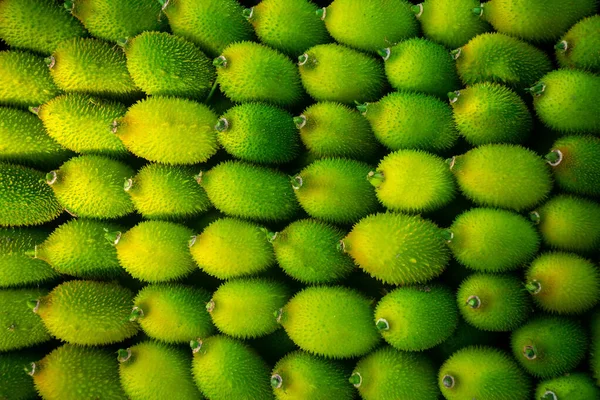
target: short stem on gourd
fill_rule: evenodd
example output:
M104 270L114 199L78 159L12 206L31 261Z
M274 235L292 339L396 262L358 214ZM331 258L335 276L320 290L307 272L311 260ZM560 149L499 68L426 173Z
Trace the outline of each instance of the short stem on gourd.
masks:
M297 128L298 129L302 129L306 124L307 120L306 116L302 114L303 115L298 116L293 118L293 121Z
M32 113L36 115L38 115L39 114L40 106L34 107L35 106L32 106L28 107L28 110Z
M133 179L131 178L129 178L125 180L123 187L124 191L128 192L133 186Z
M71 0L66 0L63 5L66 10L70 12L72 12L72 11L74 7L74 2Z
M442 229L440 233L441 237L448 243L451 243L454 237L454 233L449 229Z
M389 323L386 319L382 318L381 318L376 321L376 326L379 331L385 331L390 329Z
M540 82L535 85L529 88L525 88L525 91L535 96L539 96L544 92L546 87L544 83L542 82Z
M457 60L460 56L462 52L462 48L458 48L456 49L451 51L450 54L454 60Z
M104 235L105 239L109 241L112 244L116 246L119 242L121 238L122 234L120 231L106 231Z
M368 105L368 103L364 103L354 102L356 103L356 107L359 112L364 115L365 114L367 113Z
M411 7L411 9L415 15L416 19L420 18L423 12L423 4L421 3Z
M533 211L529 213L529 217L530 221L537 225L540 223L541 217L538 211Z
M210 301L206 303L206 308L207 312L211 313L214 309L215 307L215 303L213 299L210 300Z
M225 118L220 118L217 122L215 126L215 130L219 132L223 132L227 130L229 127L229 123L227 119Z
M358 372L353 372L350 378L349 379L349 383L350 383L355 387L360 387L362 383L362 377L360 373Z
M291 178L292 189L293 188L294 190L298 190L302 187L303 183L303 180L301 176L299 175L297 175Z
M129 349L119 349L117 352L117 360L122 363L125 362L126 362L130 359L132 354L131 349L127 348Z
M467 299L466 304L470 307L474 309L476 309L480 308L481 304L481 301L479 297L475 295L471 296Z
M480 17L484 15L483 14L484 8L482 3L479 7L476 7L472 9L473 14Z
M547 391L542 395L541 400L559 400L558 397L555 392L547 390Z
M40 303L40 299L33 299L27 301L27 307L31 309L33 313L37 313L39 309Z
M298 57L298 65L301 66L305 65L308 61L309 60L309 56L306 52Z
M253 16L254 8L255 7L252 7L248 8L244 8L244 10L242 12L243 15L247 20L251 20Z
M278 374L275 374L271 376L270 382L272 387L276 389L278 389L282 387L283 381L282 377Z
M455 91L451 92L448 92L447 95L449 99L449 103L452 104L454 104L458 99L460 95L460 91Z
M197 235L193 235L189 238L188 243L188 247L191 248L196 243L197 239Z
M213 60L213 64L215 67L222 68L226 68L227 66L227 60L225 56L223 55L221 55Z
M326 7L323 7L323 8L316 10L315 14L322 20L324 20L326 17L327 12Z
M283 308L280 308L273 313L276 319L277 323L281 323L281 320L283 316Z
M385 181L384 174L380 171L370 171L367 175L367 179L371 185L377 188Z
M525 285L525 289L526 288L528 292L534 295L539 293L542 289L542 286L540 282L536 280L532 280L534 281L527 282Z
M36 363L34 362L24 366L24 370L28 375L32 376L36 373L37 367Z
M545 159L548 163L549 164L554 167L559 165L562 162L563 158L563 154L560 150L556 149L554 149L549 153L544 156Z
M535 346L528 345L523 348L523 355L529 360L533 360L537 358L537 353L535 348L533 347Z
M190 342L190 348L191 348L193 353L197 353L201 350L203 342L200 338L196 338L198 339L192 340Z
M562 40L562 41L555 45L554 47L556 50L564 52L567 51L568 47L568 43L566 40Z
M44 59L45 62L48 67L48 68L52 69L55 65L56 64L56 60L54 56L49 56Z
M125 47L127 45L129 38L125 37L123 38L121 38L117 39L116 44L121 47Z
M446 375L442 378L442 382L443 386L449 389L454 387L455 385L455 379L453 376L449 375Z
M144 317L144 313L142 309L140 307L134 306L130 315L129 320L130 321L132 322Z
M388 48L380 49L377 50L377 53L382 57L384 61L387 61L389 58L391 54L391 50L388 46Z
M47 173L45 177L46 179L46 183L49 185L53 185L57 180L57 172L55 171L51 171Z

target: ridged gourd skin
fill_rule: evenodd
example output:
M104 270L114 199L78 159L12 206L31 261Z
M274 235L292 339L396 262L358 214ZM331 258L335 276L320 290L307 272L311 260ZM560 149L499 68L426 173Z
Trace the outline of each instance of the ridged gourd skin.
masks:
M572 370L585 358L588 348L588 339L586 330L577 322L563 317L544 316L531 320L511 334L511 346L514 357L528 373L538 378L545 379L557 377Z
M44 181L44 174L37 170L23 166L4 163L0 163L0 227L39 225L55 219L63 210L51 189Z
M127 60L127 68L136 85L149 95L174 96L192 98L204 101L216 78L215 69L212 65L211 60L197 47L191 42L183 38L163 32L144 32L128 41L124 48Z
M455 62L445 46L423 38L413 38L401 42L384 50L385 70L387 78L393 88L399 91L406 91L419 92L444 98L448 92L457 90L462 86L456 69Z
M552 379L548 379L537 384L535 399L545 400L558 399L581 400L595 399L600 398L600 389L589 375L581 372L576 372Z
M0 352L8 351L31 347L46 342L51 339L50 335L39 316L34 314L28 306L28 301L44 295L48 292L43 289L28 288L30 289L4 289L0 291L0 299L3 311L0 314Z
M43 57L25 51L11 50L0 51L0 104L8 106L20 107L24 108L37 106L55 97L61 92L54 82L51 76Z
M512 331L527 321L532 309L531 300L527 292L523 290L522 282L518 278L508 275L482 274L477 273L469 276L459 287L457 293L457 304L462 317L470 324L481 330L501 332Z
M48 174L46 180L58 200L65 209L79 217L98 218L117 218L133 212L133 205L130 198L123 189L123 185L126 179L133 176L134 172L128 165L110 158L92 155L86 155L72 158L63 164L59 169Z
M127 149L119 139L112 132L114 120L125 115L127 108L124 104L79 93L70 93L55 97L39 107L38 116L42 121L48 135L66 148L81 154L93 154L117 157L124 157L127 153Z
M202 397L193 380L191 372L192 358L189 352L184 349L153 341L144 341L126 349L119 350L119 373L121 385L130 400L161 400L172 397L176 393L177 399L186 400L195 400Z
M347 370L343 365L331 360L327 360L302 351L294 351L287 354L275 364L271 377L271 383L275 397L279 400L325 400L329 399L350 400L354 398L354 391L347 381Z
M499 144L489 144L475 148L460 156L455 157L451 164L451 168L455 175L459 187L465 196L480 206L498 207L519 211L523 211L534 207L546 198L552 188L551 171L542 158L532 151L519 145Z
M356 223L352 230L342 241L342 246L352 257L357 265L370 275L385 283L397 285L402 285L427 282L442 273L450 259L450 253L442 236L442 230L432 222L416 215L414 216L388 212L371 215Z
M388 210L418 213L433 211L441 208L448 204L454 197L456 188L453 175L444 159L432 154L418 150L400 150L389 154L382 159L376 170L369 173L368 179L375 188L376 195L379 200Z
M380 337L372 320L373 312L372 301L359 292L349 288L338 286L312 286L304 289L296 294L281 310L278 319L290 338L303 350L316 355L335 359L361 356L370 352L380 342Z
M438 374L438 385L445 399L450 400L476 399L497 400L525 400L530 399L531 382L529 377L519 367L509 355L495 348L484 346L470 346L456 352L443 364Z
M165 219L169 220L195 217L201 213L209 210L212 206L204 189L198 184L197 179L198 170L184 166L173 166L154 163L150 163L140 169L131 181L131 185L127 184L126 189L138 213L147 219Z
M197 346L194 350L194 356L192 364L192 372L197 386L206 397L212 400L247 399L274 399L269 382L269 367L254 350L243 342L223 335L216 335L208 338L196 341Z
M281 328L273 314L287 303L292 293L282 282L260 278L243 278L228 281L224 283L214 292L210 302L207 307L213 322L220 332L235 338L244 339L259 337L268 335Z
M596 73L600 73L600 15L596 15L582 19L568 30L562 37L560 41L555 47L556 49L555 54L560 67L578 69ZM566 48L563 47L566 41Z
M476 83L487 82L493 82L503 84L517 90L522 90L533 85L545 74L552 70L552 63L546 54L532 45L516 38L499 33L485 33L475 37L462 47L457 55L456 64L459 75L464 84L468 86Z
M196 236L190 248L191 255L203 271L220 279L228 279L257 274L268 269L275 263L275 257L273 249L269 242L265 228L252 222L233 218L222 218L213 222L200 234Z
M354 384L363 400L392 400L396 399L429 400L438 400L439 391L436 385L436 371L430 361L422 354L399 351L389 346L384 346L372 352L359 360L350 379Z
M551 154L547 155L546 157L552 167L553 175L558 186L565 191L582 195L595 196L600 196L600 138L588 135L583 136L574 135L560 138L553 145Z
M213 61L217 66L217 81L222 92L233 102L263 102L285 107L295 105L305 97L298 71L292 61L282 53L265 45L257 43L244 41L231 44L223 50L221 56Z
M10 46L16 48L25 49L48 55L53 52L60 42L73 38L87 36L87 31L74 17L68 14L58 2L43 0L4 0L0 5L0 38Z
M58 339L77 345L104 345L119 342L134 336L139 330L137 323L128 320L133 305L134 295L130 290L115 283L109 283L86 280L71 280L57 286L46 296L38 298L33 312L39 315L49 333ZM34 296L27 300L35 300Z
M590 317L590 357L589 355L590 360L589 364L595 383L600 386L600 310L596 310Z
M150 337L166 343L176 343L187 344L191 340L200 337L206 337L212 334L215 330L209 314L205 308L205 304L209 302L211 294L202 288L173 284L151 284L139 291L135 298L135 308L132 315L138 322L143 331Z
M296 197L301 206L311 217L323 220L327 222L343 224L353 223L378 210L378 205L374 188L370 185L366 178L371 168L368 164L353 160L337 159L323 159L315 161L301 171L294 179L292 183Z
M300 282L308 284L319 284L336 282L348 276L355 268L352 259L338 248L339 242L347 233L332 225L313 219L303 219L295 221L276 234L275 238L271 240L279 267L287 274Z
M458 216L449 229L452 235L448 245L454 256L460 263L475 271L497 273L518 269L534 257L540 247L540 237L533 224L523 216L511 211L491 208L472 208Z
M596 134L600 128L600 117L593 107L589 107L590 104L598 104L600 100L600 76L589 72L569 69L557 69L541 77L538 84L532 88L534 92L533 102L536 114L545 125L554 130L566 133L587 133Z
M79 400L83 399L126 400L127 396L119 384L118 361L114 354L109 350L101 348L92 348L66 344L55 349L40 361L35 363L35 370L33 374L33 379L37 391L45 400Z
M453 146L458 136L452 116L452 110L450 106L435 97L420 93L394 92L382 98L375 103L368 103L363 114L371 125L374 135L378 141L391 150L410 149L417 149L434 152L446 150Z
M351 104L355 102L375 101L383 95L388 85L385 75L383 63L375 57L336 43L313 46L299 57L299 68L302 84L310 96L316 101L330 101Z
M555 252L549 252L538 256L530 265L526 273L526 287L530 292L537 306L547 312L562 314L580 314L593 308L600 300L600 269L591 261L573 253Z
M200 184L205 190L210 200L218 210L230 216L267 221L284 221L293 219L300 209L287 175L275 170L238 161L226 161L203 173L200 180Z
M453 333L458 323L459 316L454 294L449 288L438 285L421 287L408 286L395 289L384 296L377 304L374 315L374 322L385 341L396 349L406 351L422 351L433 347L441 343Z
M35 399L37 395L35 389L32 378L22 371L25 365L31 365L32 362L38 361L41 357L38 351L15 351L0 354L0 376L2 376L2 381L0 381L0 398L15 400L26 400Z
M451 95L451 103L454 119L458 132L472 145L476 146L494 143L522 143L528 138L533 128L532 117L525 103L517 93L502 85L490 82L485 82L472 85Z
M220 145L231 155L241 160L263 164L280 164L292 161L299 155L301 148L299 134L294 122L292 114L280 108L266 104L256 103L245 103L230 108L220 118L215 128Z

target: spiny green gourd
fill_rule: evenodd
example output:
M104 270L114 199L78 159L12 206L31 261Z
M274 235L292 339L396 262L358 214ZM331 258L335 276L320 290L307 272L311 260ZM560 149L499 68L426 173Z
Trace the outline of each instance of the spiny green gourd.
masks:
M366 178L371 168L368 164L359 161L335 158L317 160L305 168L292 179L292 185L297 199L301 206L311 217L321 219L328 222L344 224L355 222L378 209L375 191Z
M245 218L269 221L283 221L292 219L300 209L288 178L285 174L270 168L261 167L238 161L228 161L219 164L208 171L201 173L200 184L205 190L210 200L218 210L228 215Z
M303 99L304 95L300 78L298 71L293 63L288 57L274 49L262 44L245 41L231 44L224 49L219 57L215 59L213 63L217 68L217 81L222 92L233 102L248 102L255 101L269 103L285 107L294 105Z
M460 263L473 270L484 272L503 272L516 269L532 259L539 249L540 239L534 225L523 216L511 211L488 208L473 208L459 215L449 229L450 240L448 244L454 256Z
M228 153L239 159L252 162L268 164L279 164L289 162L296 158L300 151L300 141L298 132L292 115L286 111L274 106L258 103L245 103L230 108L218 121L215 128L219 142Z
M395 399L434 400L438 398L439 392L436 386L436 372L433 365L424 355L400 351L388 346L384 346L367 355L359 360L349 380L357 388L362 400L391 400Z
M455 190L454 178L446 162L440 157L418 150L401 150L388 154L380 163L376 170L369 172L367 179L376 189L377 199L389 210L411 212L426 212L436 210L446 205L454 198Z
M336 43L313 46L298 58L299 70L303 85L309 95L316 101L331 101L349 104L354 102L375 101L383 95L387 85L383 63L372 56Z
M194 164L206 161L215 154L218 148L217 138L214 129L217 119L216 114L206 105L187 99L170 97L154 96L140 101L130 107L123 118L115 120L113 131L125 145L129 151L138 156L151 161L167 164Z
M51 335L70 344L83 345L104 345L122 341L135 335L138 331L137 324L128 320L133 305L134 295L130 290L115 283L108 283L85 280L71 280L56 286L47 296L39 297L32 296L24 302L33 307L33 312L41 317L46 328Z
M0 300L3 310L0 314L0 352L8 351L30 347L43 343L51 339L50 335L44 326L42 320L29 309L28 304L29 300L45 295L47 291L43 289L32 289L6 289L0 290Z
M489 144L480 146L452 159L450 164L462 193L478 205L505 208L520 211L533 208L547 196L552 187L552 180L550 171L544 160L531 150L518 145L498 144Z
M536 377L544 379L552 378L571 371L583 360L587 352L588 340L586 331L578 322L562 317L544 316L531 320L511 334L511 346L514 357L528 373Z
M535 399L544 400L560 400L564 399L575 400L584 400L600 398L600 390L591 377L585 373L577 372L578 373L567 374L558 378L550 379L540 382L537 386L535 394Z
M450 400L476 399L497 400L525 400L530 399L531 384L530 379L506 353L491 347L478 347L472 346L458 351L449 358L442 366L438 374L438 385L445 399Z
M125 115L127 107L120 103L83 94L71 93L56 97L39 107L38 115L46 129L47 134L63 146L73 151L84 154L94 154L118 157L124 157L127 153L127 149L119 139L113 133L113 121Z
M528 138L533 127L532 118L526 105L519 95L507 87L496 83L485 82L475 84L459 91L448 93L453 111L454 120L458 131L469 143L475 146L493 143L522 143Z
M411 216L399 213L388 212L371 215L358 222L351 231L341 242L341 247L352 256L355 262L370 275L386 283L400 285L425 282L432 279L442 273L450 258L450 254L443 237L443 231L434 223L419 216Z
M149 337L168 343L187 343L191 340L200 337L206 337L212 334L215 329L211 321L211 317L204 307L210 300L211 294L202 288L173 284L151 284L139 291L134 300L135 305L131 314L131 319L136 320L142 329Z
M207 56L197 47L186 39L163 32L144 32L127 42L124 47L127 60L127 68L135 84L147 94L152 95L175 96L194 98L204 101L216 78L215 69Z
M399 350L410 351L422 351L433 347L441 343L449 337L455 331L459 317L453 292L446 287L438 285L419 287L401 287L390 292L381 299L377 305L374 315L375 324L381 335L387 343Z
M256 274L269 268L276 262L273 249L269 242L266 229L255 223L233 218L222 218L213 222L191 241L190 251L193 258L203 271L220 279L227 279Z
M71 213L81 217L98 218L117 218L133 212L133 205L130 198L123 189L123 185L126 179L133 176L134 172L129 166L123 163L109 158L92 155L86 155L72 158L66 162L58 169L47 174L46 181L53 191L61 205Z
M600 300L600 271L594 263L587 259L572 253L557 252L543 253L533 261L526 272L526 287L531 294L536 304L542 309L549 312L561 314L580 314L593 308Z
M408 149L419 149L434 152L446 150L453 146L458 136L452 117L452 110L449 105L434 97L420 93L394 92L376 102L358 106L359 109L369 122L377 140L391 150Z
M22 370L27 366L43 357L39 351L22 351L7 352L0 354L0 376L2 376L2 381L0 381L0 398L16 400L26 400L36 398L36 391L32 379Z
M600 50L600 15L595 15L583 19L573 26L568 31L555 46L556 51L555 54L559 65L563 68L571 68L585 70L596 73L600 73L600 55L598 54Z

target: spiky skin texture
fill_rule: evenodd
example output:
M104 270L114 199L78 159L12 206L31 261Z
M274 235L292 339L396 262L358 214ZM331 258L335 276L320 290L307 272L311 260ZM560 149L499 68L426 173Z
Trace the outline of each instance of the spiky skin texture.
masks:
M458 92L457 100L451 104L457 129L461 135L472 145L476 146L493 143L521 143L528 138L533 127L532 118L526 105L519 95L507 87L496 83L485 82L472 85Z
M402 285L417 283L423 283L441 274L450 258L449 251L442 236L442 230L432 222L421 217L388 212L368 216L357 223L349 234L343 239L342 243L345 250L364 271L379 280L389 284Z
M264 228L257 224L234 218L221 218L210 224L201 234L197 236L193 244L190 248L191 255L203 271L220 279L228 279L256 274L269 268L276 262L273 249L269 242Z
M196 179L198 171L189 167L179 166L172 166L152 163L141 168L133 179L131 187L127 190L138 213L148 219L178 219L194 217L210 209L212 206L204 190L198 183Z
M27 167L5 163L0 163L0 226L19 226L38 225L55 219L63 210L51 189L44 183L44 173Z
M370 123L377 140L391 150L408 149L419 149L434 152L446 150L453 146L458 136L452 117L452 110L449 105L434 97L420 93L394 92L384 97L376 103L367 104L366 112L362 113Z
M0 352L8 351L35 346L51 339L50 335L44 326L41 319L30 310L27 304L28 301L42 296L46 294L46 289L4 289L0 291L0 299L3 310L0 314Z
M200 184L205 190L210 200L218 210L228 215L237 217L267 221L282 221L291 220L296 215L300 208L295 196L288 177L284 174L276 170L237 161L228 161L219 164L201 175Z
M217 152L218 146L216 135L213 128L217 121L217 116L210 108L203 104L194 101L181 98L154 96L140 101L130 107L124 117L118 120L116 133L131 153L151 161L167 164L194 164L204 162Z
M47 134L63 146L78 153L103 155L117 157L122 157L127 154L127 150L121 141L112 132L112 124L114 120L125 115L127 108L124 104L82 94L72 93L56 97L45 103L39 108L38 115L46 129Z
M272 241L278 265L290 276L304 283L311 284L329 283L339 281L351 273L355 267L352 259L337 248L339 241L347 234L341 230L333 226L314 219L302 219L294 222L278 233Z
M487 21L499 32L535 42L556 40L573 25L581 19L594 13L597 8L597 0L580 0L569 4L560 0L491 0L484 3L482 16Z
M460 49L460 54L456 60L456 64L459 75L466 86L482 82L493 82L503 84L519 90L532 86L545 74L552 70L552 63L546 54L532 45L518 39L499 33L485 33L475 37Z
M436 210L446 205L454 198L455 190L454 178L446 162L440 157L418 150L400 150L385 156L372 176L370 172L368 180L376 189L376 195L379 200L388 210L420 213Z
M475 148L460 156L455 157L452 168L462 193L478 205L505 208L517 211L521 211L533 208L547 196L552 187L551 171L542 158L532 151L521 146L504 144L489 144Z
M380 337L372 321L373 309L371 301L360 293L351 289L339 286L315 286L306 288L298 293L283 307L279 320L290 338L304 351L329 358L347 358L361 356L371 351L379 343Z
M387 85L383 63L371 56L336 43L314 46L306 51L307 61L299 64L300 77L307 93L316 101L331 101L349 104L356 102L375 101L383 95Z
M11 50L9 51L0 51L0 104L9 106L22 107L37 106L51 99L60 93L60 89L56 85L51 76L48 68L42 57L22 51Z
M300 153L300 141L298 131L294 123L292 115L286 111L270 105L258 103L245 103L230 108L220 119L216 129L219 142L228 153L237 158L245 161L268 164L279 164L289 162L295 159Z
M543 381L537 385L536 394L536 399L552 399L552 397L543 397L553 395L558 399L581 400L600 398L600 388L597 387L591 377L585 373L577 372L556 378Z
M560 67L565 68L571 68L585 70L596 73L600 73L600 14L583 19L569 29L569 31L560 39L568 44L566 49L557 49L555 54Z
M399 350L410 351L422 351L433 347L441 343L453 333L457 325L459 316L453 292L446 287L436 285L423 287L404 287L393 290L383 297L377 305L374 315L374 320L379 329L381 320L385 320L382 327L379 331L381 335L387 343Z
M461 86L460 80L457 73L455 63L452 57L444 46L423 38L412 38L399 43L389 49L389 57L385 61L385 70L388 80L393 88L400 91L420 92L444 98L448 92L458 90Z
M354 369L353 376L360 376L361 380L358 390L362 399L367 400L392 400L397 399L428 400L434 400L438 398L439 392L436 386L436 372L433 365L424 355L399 351L386 345L360 359Z
M301 140L308 150L318 158L335 157L350 158L365 161L370 161L376 158L379 146L373 135L369 122L356 111L343 104L334 102L319 102L308 107L302 114L306 119L306 123L299 129Z
M134 172L129 166L121 162L104 157L92 155L87 155L72 158L55 171L57 178L48 180L48 184L52 189L58 200L64 208L80 217L99 218L117 218L133 212L133 205L128 195L123 189L123 185L126 179L133 176Z
M71 400L92 399L115 400L124 400L128 398L119 384L117 358L110 350L76 346L68 343L54 350L40 361L35 363L35 372L33 378L37 392L46 400Z
M140 308L143 314L137 319L142 329L150 337L168 343L179 343L186 344L199 337L206 337L212 334L215 330L210 317L204 306L211 299L211 294L204 289L176 284L156 284L147 286L138 292L134 302L136 307Z
M285 107L293 105L301 101L304 95L298 70L289 58L276 50L259 43L249 42L232 43L224 49L221 55L226 60L225 65L217 66L217 81L222 92L233 102L250 102L255 101L269 103Z
M126 44L125 49L127 60L127 68L135 84L147 94L154 95L173 96L195 98L203 101L210 90L216 78L214 68L208 57L197 47L191 42L183 38L163 32L144 32L134 38Z
M442 366L438 375L438 385L445 399L450 400L475 399L498 400L524 400L529 399L531 387L530 380L507 353L491 347L479 347L471 346L458 351L451 356ZM443 382L446 376L452 377L454 385L448 388Z
M39 303L36 313L41 317L48 332L58 339L77 345L104 345L122 341L135 335L138 331L137 324L128 320L133 304L134 295L130 290L115 283L110 283L80 280L71 280L63 283L55 287L48 295L38 299Z
M195 400L201 396L193 380L191 372L192 357L189 352L183 349L153 341L144 341L127 349L130 354L129 358L125 360L119 359L119 373L121 385L130 400L161 400L172 397L176 393L177 398L183 400Z
M572 370L583 360L587 352L588 340L586 331L579 323L563 317L542 316L532 320L513 332L511 336L511 346L513 355L525 370L533 376L544 379L556 377Z
M73 38L87 36L86 30L76 19L67 13L59 3L45 0L4 0L0 5L0 38L11 47L32 50L39 53L46 54L52 53L60 42Z
M356 222L367 215L374 212L378 209L375 191L366 178L371 168L368 164L359 161L344 159L322 159L314 162L300 172L293 183L295 195L303 209L312 217L333 223L347 224Z
M526 273L526 283L536 304L545 311L561 314L580 314L593 308L600 300L600 271L596 265L587 259L571 253L554 252L542 254L533 261Z
M590 363L590 367L593 377L595 381L596 385L600 386L600 310L596 310L591 316L590 321Z
M121 230L120 226L109 222L90 220L81 218L71 220L59 226L52 233L43 243L37 243L35 247L35 257L48 263L59 273L87 279L117 278L123 270L119 264L115 248L105 237L105 233Z
M229 281L222 284L213 295L208 309L213 322L220 332L232 337L243 339L265 336L280 328L273 314L285 305L291 296L290 290L283 284L276 281L259 278L243 278Z
M532 259L539 249L540 239L534 225L523 216L510 211L490 208L474 208L459 215L450 228L453 236L448 244L454 256L460 263L473 270L484 272L503 272L516 269Z
M31 363L39 360L41 356L38 352L26 351L18 351L0 354L0 375L2 379L0 382L0 397L9 400L28 400L35 399L37 395L35 389L32 379L23 370L24 366L29 366Z
M600 196L600 138L586 135L587 136L567 136L559 139L553 144L552 151L554 152L558 150L563 158L552 166L552 172L558 186L565 191L583 195Z
M600 128L600 116L588 105L600 103L600 77L589 72L567 69L559 69L540 77L540 81L543 85L543 92L539 95L534 95L534 104L535 112L543 123L554 130L567 133L589 133L596 134Z

